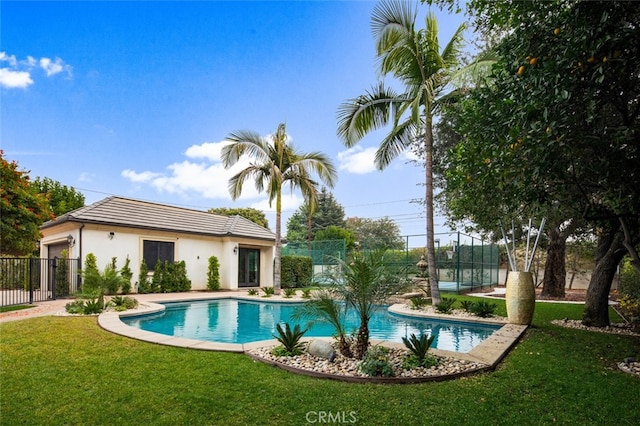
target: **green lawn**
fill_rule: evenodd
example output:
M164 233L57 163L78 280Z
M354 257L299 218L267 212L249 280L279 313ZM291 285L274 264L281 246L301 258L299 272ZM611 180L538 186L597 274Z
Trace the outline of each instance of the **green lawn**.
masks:
M582 425L636 425L640 417L640 378L620 372L615 365L628 355L640 355L640 339L561 328L550 324L550 319L580 318L582 306L538 303L533 326L495 372L446 382L411 385L352 384L299 376L253 361L244 355L201 351L154 345L111 334L99 328L95 317L44 317L0 324L1 377L0 384L0 424L74 425L131 424L202 425L209 424L242 425L301 425L331 420L366 425L497 425L559 424ZM504 302L498 301L500 311L504 312Z

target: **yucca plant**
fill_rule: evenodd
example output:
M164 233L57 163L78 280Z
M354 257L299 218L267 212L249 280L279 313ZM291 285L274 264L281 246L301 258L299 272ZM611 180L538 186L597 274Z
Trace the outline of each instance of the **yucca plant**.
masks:
M436 336L431 335L421 334L419 338L414 334L410 334L409 339L402 337L403 343L411 353L405 362L405 368L410 368L414 366L430 367L436 364L437 362L436 358L428 356L428 351Z
M276 351L278 355L291 356L302 354L302 347L303 343L300 341L307 329L302 330L299 324L295 325L292 331L289 324L285 322L284 330L281 324L277 324L276 330L277 328L278 335L273 335L282 345L282 349L277 351Z

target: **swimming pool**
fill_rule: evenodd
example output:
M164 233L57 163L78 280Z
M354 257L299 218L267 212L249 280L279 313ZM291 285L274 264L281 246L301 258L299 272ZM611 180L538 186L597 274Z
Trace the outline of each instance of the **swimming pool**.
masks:
M296 321L291 318L299 304L233 299L213 299L207 300L165 303L166 310L157 313L120 318L126 325L148 331L173 336L208 341L240 344L272 339L278 323L300 324L302 328L310 327L304 337L331 336L336 332L330 324L319 321ZM370 338L398 342L412 334L428 333L435 336L432 348L460 352L468 352L500 328L500 325L475 323L449 320L427 319L390 314L385 307L381 305L369 322ZM354 312L350 312L347 318L347 333L357 330L359 322Z

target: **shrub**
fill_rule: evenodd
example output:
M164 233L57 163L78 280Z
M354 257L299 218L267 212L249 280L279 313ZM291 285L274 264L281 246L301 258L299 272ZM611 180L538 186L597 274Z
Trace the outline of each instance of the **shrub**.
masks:
M142 294L151 293L151 286L148 274L149 274L149 271L145 261L144 262L144 258L141 263L139 272L137 286L138 284L138 293Z
M281 324L277 324L277 334L273 336L281 343L284 350L275 351L281 354L276 356L293 356L301 354L303 345L300 341L304 334L308 330L301 330L299 323L295 325L293 331L291 329L289 324L285 322L285 329L282 328Z
M286 298L290 298L296 295L296 289L294 288L284 288L284 297Z
M110 300L110 304L113 305L116 311L123 311L136 308L138 305L138 301L132 297L122 296L115 296Z
M428 304L428 300L424 297L418 296L419 297L414 297L410 298L411 309L415 309L414 310L422 308Z
M262 290L264 292L264 296L262 297L270 297L274 295L275 293L275 289L272 287L263 287Z
M455 298L449 298L442 297L441 302L436 305L436 311L440 313L446 314L450 314L453 310L456 300Z
M437 364L437 359L427 353L436 336L429 336L425 334L421 334L419 338L414 334L411 334L409 339L402 337L403 342L407 348L412 353L407 357L405 359L403 365L406 370L415 367L423 367L428 368Z
M112 295L117 294L121 287L122 283L122 278L116 267L116 259L117 258L113 257L110 265L107 265L104 270L103 274L101 274L101 281L100 287L104 290L105 294Z
M131 293L131 281L133 274L130 267L130 259L127 254L124 265L120 271L120 275L122 279L121 286L121 291L123 294L127 294Z
M216 291L220 289L219 262L217 256L211 256L208 260L207 286L207 290Z
M248 290L248 295L253 296L258 295L258 290L254 288L252 288Z
M380 346L373 346L367 351L360 365L360 371L369 376L373 376L392 377L394 374L391 364L389 362L388 349Z
M173 264L174 266L173 273L170 277L174 283L173 291L178 292L188 292L191 288L191 281L188 279L186 269L186 261L180 261Z
M640 324L640 299L633 298L625 294L619 301L620 307L625 315L627 316L629 321L635 324Z
M101 313L104 308L104 304L101 297L89 297L84 299L80 298L66 304L64 309L69 313L73 314L88 315Z
M85 263L84 268L82 272L83 278L82 291L88 293L97 290L100 284L100 273L97 266L97 260L96 256L92 253L88 253L85 258Z
M312 258L305 256L282 256L281 261L281 277L282 287L285 288L289 287L298 288L309 286L311 283L313 272L313 267Z
M482 318L486 318L492 316L497 306L495 303L491 303L486 301L479 301L472 304L471 309L471 313L478 316Z
M462 309L469 313L473 313L473 309L475 302L468 300L464 300L460 302Z
M629 257L625 257L621 263L620 270L619 293L623 296L628 296L634 299L640 299L640 272L633 266Z
M65 307L66 312L70 313L71 314L84 314L84 307L85 305L84 300L80 299L76 299L66 304Z
M155 266L154 269L150 284L150 293L156 293L161 292L162 286L162 279L164 275L164 268L165 262L158 261Z
M84 303L84 314L87 315L97 314L101 313L104 308L104 304L102 298L103 297L96 297L87 299Z
M311 288L307 287L302 289L302 296L300 296L304 299L310 299L311 297Z

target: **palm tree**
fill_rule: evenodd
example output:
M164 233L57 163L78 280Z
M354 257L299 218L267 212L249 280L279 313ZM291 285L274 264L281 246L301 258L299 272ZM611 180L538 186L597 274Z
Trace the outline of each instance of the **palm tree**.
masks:
M369 346L369 320L379 306L387 301L388 297L400 291L405 287L406 283L400 280L398 275L393 273L385 262L384 257L385 250L376 250L365 253L355 252L350 261L341 261L340 272L333 286L334 291L341 296L348 307L354 309L359 318L360 322L356 338L355 357L359 359L363 358Z
M439 303L440 297L435 259L433 191L433 120L438 100L451 78L452 72L459 64L465 25L461 25L441 53L438 38L438 28L435 16L431 13L427 14L424 29L416 30L417 7L406 1L382 1L374 8L372 16L372 29L375 39L380 72L383 76L391 74L404 84L404 93L398 93L381 82L366 93L341 105L338 111L338 134L347 147L352 147L368 133L381 127L391 124L391 129L380 145L376 153L375 162L378 169L382 170L395 158L421 137L425 158L426 249L432 299L434 304Z
M223 164L226 169L239 162L240 158L246 155L254 160L250 165L232 177L229 181L228 185L231 197L235 200L240 197L244 183L250 178L254 178L256 189L261 192L266 189L270 205L275 198L276 204L276 247L274 269L274 289L276 294L280 294L281 282L281 226L282 188L285 184L289 184L292 190L299 188L305 200L312 205L317 199L317 183L311 176L312 171L328 186L332 188L337 178L337 173L330 159L319 151L306 154L297 152L289 142L286 133L286 127L283 123L278 126L276 133L269 138L265 138L254 132L245 130L230 134L228 139L231 143L223 147L221 154Z
M332 325L335 329L336 333L335 337L338 343L338 349L342 355L348 358L352 358L353 356L345 327L345 319L348 306L335 299L335 292L325 289L324 290L316 291L311 301L306 302L295 311L292 319L298 319L307 318L314 321L325 321Z

